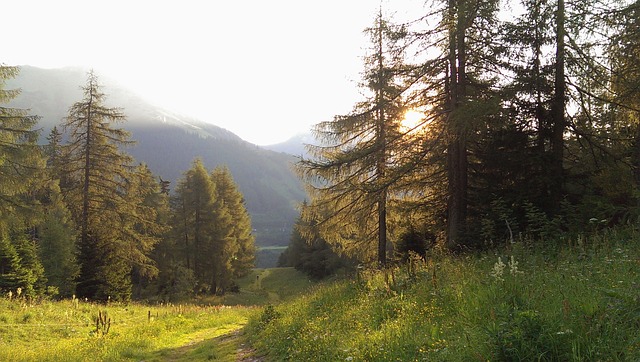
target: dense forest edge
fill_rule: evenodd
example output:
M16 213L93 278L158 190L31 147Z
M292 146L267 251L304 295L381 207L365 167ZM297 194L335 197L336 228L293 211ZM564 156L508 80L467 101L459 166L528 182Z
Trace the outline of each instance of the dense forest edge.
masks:
M72 105L60 125L52 127L45 145L38 144L39 131L33 128L39 119L26 110L4 107L0 109L2 117L2 145L0 163L0 179L2 190L0 197L0 290L34 299L59 297L124 302L134 299L171 301L201 294L221 294L238 289L235 280L247 274L254 265L256 250L250 219L244 201L228 168L222 166L208 171L198 158L178 181L170 195L171 183L154 175L149 168L126 153L126 147L134 143L127 131L117 126L127 119L121 109L105 106L105 95L95 74L90 72L83 88L83 97ZM0 66L0 86L19 72L18 67ZM19 91L0 88L0 101L8 101L18 96Z

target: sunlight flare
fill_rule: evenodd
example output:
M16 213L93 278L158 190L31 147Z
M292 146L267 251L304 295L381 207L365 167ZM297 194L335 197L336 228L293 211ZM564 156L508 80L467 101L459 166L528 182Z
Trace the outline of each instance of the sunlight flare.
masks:
M422 112L415 109L409 109L405 112L404 117L401 121L400 128L402 132L414 132L419 129L423 127L425 122L425 114Z

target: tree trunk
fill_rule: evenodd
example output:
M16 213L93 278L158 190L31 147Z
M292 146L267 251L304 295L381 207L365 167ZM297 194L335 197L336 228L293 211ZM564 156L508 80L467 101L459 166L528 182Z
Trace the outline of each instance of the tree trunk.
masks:
M468 168L466 134L465 126L460 119L460 115L456 112L466 96L466 41L464 7L464 1L449 0L450 31L449 38L449 77L448 81L449 97L449 109L452 115L450 119L450 139L447 151L448 186L447 247L451 249L457 248L461 242L461 232L466 228L467 200L467 176Z
M640 125L637 125L635 138L632 151L632 167L636 188L638 190L640 190ZM640 111L638 113L639 118L640 120ZM639 202L640 204L640 199Z
M551 187L552 208L555 212L559 211L560 204L563 196L564 180L563 164L565 120L565 95L566 91L565 82L565 30L564 25L565 15L564 0L558 0L556 20L556 52L554 94L552 113L553 121L551 141L551 156L552 160L550 165L551 179L552 180Z
M387 188L385 184L386 168L386 127L384 107L385 107L384 100L383 84L384 80L383 75L384 70L383 47L382 13L379 14L378 45L378 88L376 93L377 119L377 141L379 145L379 155L376 169L379 187L377 204L378 214L378 243L377 258L380 266L386 266L386 253L387 235L386 214Z
M85 150L85 155L83 191L83 205L82 214L81 237L81 241L85 247L89 241L88 232L89 234L89 215L90 199L89 195L90 179L89 181L91 164L90 157L91 143L92 139L91 126L92 118L93 84L90 84L89 93L90 91L87 109L86 121L87 125L86 131Z

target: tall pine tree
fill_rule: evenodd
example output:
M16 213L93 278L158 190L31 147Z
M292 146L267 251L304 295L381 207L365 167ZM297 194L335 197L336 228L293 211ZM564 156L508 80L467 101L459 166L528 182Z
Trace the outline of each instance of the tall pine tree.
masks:
M77 290L79 296L98 299L128 300L131 296L131 273L134 266L147 269L152 262L147 256L157 239L141 235L136 226L150 221L140 211L146 190L140 189L136 183L136 174L132 158L120 149L131 143L128 132L118 128L114 128L112 124L124 121L125 115L118 109L105 106L105 97L100 88L96 75L91 72L84 87L84 98L70 108L63 127L68 134L68 142L66 146L65 159L68 181L64 181L65 200L70 207L75 222L79 229L78 245L80 269Z
M380 266L387 262L387 206L393 177L389 168L394 151L391 147L392 141L399 138L399 125L404 113L401 94L404 88L399 83L399 68L403 62L403 48L401 44L403 28L392 24L384 19L381 10L373 27L366 31L371 36L372 52L365 59L364 88L369 91L369 98L355 106L351 114L335 117L333 121L320 123L316 126L315 133L323 144L309 147L313 158L300 161L298 167L300 175L306 179L313 199L303 216L308 222L318 218L317 227L323 238L333 244L337 244L364 260L374 256Z

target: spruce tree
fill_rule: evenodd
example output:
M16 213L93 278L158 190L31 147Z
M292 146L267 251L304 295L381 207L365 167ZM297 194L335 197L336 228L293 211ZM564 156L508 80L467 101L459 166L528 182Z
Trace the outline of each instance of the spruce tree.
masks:
M37 142L40 131L34 130L39 117L29 115L27 110L5 107L4 105L20 94L18 90L7 90L3 88L7 80L16 76L20 68L0 65L0 230L5 232L11 227L28 227L36 216L33 200L28 194L37 187L39 176L44 167L44 162Z
M43 292L45 280L41 264L38 258L34 227L42 217L41 211L33 193L41 184L44 161L37 142L39 132L33 129L37 123L38 117L29 115L27 110L12 108L2 106L20 94L18 90L9 90L3 89L7 80L16 76L20 70L16 67L0 65L0 240L0 258L2 263L0 267L0 289L22 288L25 293L32 296Z
M39 255L42 262L47 280L49 285L57 288L59 294L63 297L69 297L75 294L75 285L79 272L79 267L77 262L76 237L75 226L72 221L70 213L63 200L57 180L52 180L49 185L41 201L44 209L44 216L42 221L38 226Z
M7 235L0 235L0 291L14 290L18 287L22 287L21 279L22 269L22 262L13 244Z

